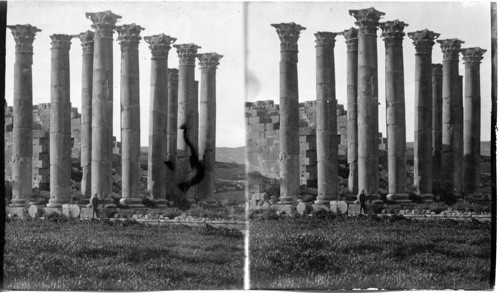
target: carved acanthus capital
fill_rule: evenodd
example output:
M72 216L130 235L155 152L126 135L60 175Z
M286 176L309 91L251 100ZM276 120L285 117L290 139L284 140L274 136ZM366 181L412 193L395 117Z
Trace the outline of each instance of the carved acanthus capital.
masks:
M41 30L28 24L26 25L17 25L7 26L11 31L15 41L16 45L16 53L33 53L33 43L37 32L41 32Z
M54 34L50 36L52 42L51 43L52 46L51 49L68 49L69 51L71 44L71 39L76 36L72 35L58 34Z
M187 44L182 44L174 45L174 48L178 49L177 50L178 56L180 60L178 65L195 65L195 58L197 54L198 49L202 48L201 47L195 44L191 43Z
M169 80L173 80L177 81L178 79L178 69L176 68L169 68L168 70Z
M326 32L318 32L314 34L316 38L316 46L334 47L335 45L335 39L338 34L342 34L340 33Z
M298 51L298 47L297 42L301 31L307 29L300 25L293 22L291 23L287 23L271 24L271 26L275 27L281 42L281 50L286 51Z
M372 7L367 9L355 10L349 10L350 15L356 18L355 24L359 26L359 34L376 34L377 29L379 22L380 18L386 13L378 11Z
M93 54L94 48L94 32L87 30L87 31L80 33L78 36L80 39L84 55L85 54Z
M380 23L380 27L382 31L381 37L384 39L386 46L393 45L397 45L401 46L402 45L402 41L405 34L403 31L406 26L408 26L409 25L403 22L404 21L395 20L393 21L389 21Z
M459 58L459 53L461 45L464 42L456 38L452 38L454 39L448 39L440 40L436 41L441 45L441 49L444 55L443 56L443 60L458 60Z
M342 33L346 41L348 51L358 51L358 36L359 30L353 27L350 28L350 29L342 31L344 32Z
M136 49L138 48L139 41L141 40L140 32L145 29L134 23L133 24L129 24L115 27L118 34L117 39L121 45L122 49L127 49L131 48Z
M473 47L471 48L464 48L459 51L462 53L464 63L466 66L480 64L482 59L483 59L483 55L487 50L483 49L479 47Z
M442 71L443 65L439 63L435 64L432 64L432 67L433 71L432 75L441 76L443 75L443 69Z
M108 11L92 13L86 13L86 17L93 22L92 28L96 29L95 30L95 37L102 38L112 38L114 28L116 23L119 19L123 17L115 14L108 10Z
M219 61L223 56L213 52L211 53L207 53L197 54L197 57L199 61L200 68L203 69L215 70L219 64Z
M177 39L169 36L162 33L157 35L149 36L144 37L144 39L149 45L152 54L152 58L166 58L168 55L168 53L171 48L171 44L175 42Z
M416 49L416 54L432 54L432 48L435 43L434 40L440 36L440 34L426 29L423 30L414 32L409 32L407 37L411 38Z

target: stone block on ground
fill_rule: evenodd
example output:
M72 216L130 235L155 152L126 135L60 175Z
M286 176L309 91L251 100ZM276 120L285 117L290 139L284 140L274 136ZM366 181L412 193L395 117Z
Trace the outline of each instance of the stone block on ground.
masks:
M292 214L292 213L294 209L293 205L287 204L276 204L272 206L278 211L282 211L286 213L287 214Z
M361 206L360 204L356 204L352 203L354 204L349 204L347 208L348 209L347 212L349 215L353 215L360 214L360 210Z
M48 216L49 215L55 214L60 215L64 214L62 212L62 208L58 208L44 207L44 214Z
M25 212L24 207L6 207L6 214L9 215L15 215L22 218L26 217L26 213Z
M330 210L335 213L340 214L347 214L348 210L348 206L346 202L344 201L331 201L330 204Z
M43 206L39 205L31 205L29 209L28 208L28 213L31 218L36 218L40 217L43 213Z
M80 217L81 219L85 219L92 218L93 216L93 209L88 207L84 207L80 209Z
M318 212L323 210L326 211L330 211L330 206L327 204L312 204L311 207L314 212Z
M301 215L303 215L311 213L312 209L311 204L306 202L299 202L296 208L297 212Z

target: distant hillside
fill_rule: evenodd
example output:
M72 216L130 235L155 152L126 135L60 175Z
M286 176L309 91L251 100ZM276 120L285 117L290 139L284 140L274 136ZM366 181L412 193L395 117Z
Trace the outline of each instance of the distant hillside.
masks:
M221 162L229 162L229 163L233 162L239 164L244 164L245 160L245 147L230 148L226 147L219 147L217 148L216 149L216 161ZM142 146L141 149L142 154L147 157L148 146Z
M491 143L488 141L481 141L480 151L482 156L486 156L490 157L491 155ZM407 151L407 155L412 155L413 150L413 146L414 142L408 142L406 143Z

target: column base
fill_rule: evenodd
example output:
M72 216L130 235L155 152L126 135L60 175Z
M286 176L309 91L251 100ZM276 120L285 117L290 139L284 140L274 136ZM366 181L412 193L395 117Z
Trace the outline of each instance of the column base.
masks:
M331 201L333 200L331 199L318 199L314 201L314 204L317 205L327 205L329 206Z
M390 193L387 195L387 199L398 203L410 203L411 201L409 198L409 194L405 193Z
M138 198L121 198L119 202L122 205L127 207L128 208L141 208L145 206L142 203L142 199Z
M417 195L425 202L433 202L434 200L434 195L430 193L426 193L422 194Z
M156 207L167 207L168 205L168 201L165 199L154 199L154 201L156 205ZM191 203L189 199L188 201ZM194 200L193 201L194 203Z
M285 196L281 196L280 195L278 204L291 204L295 201L295 197L289 196L283 195Z
M11 207L21 207L25 206L26 202L27 204L27 199L21 198L23 199L12 199L10 204L8 205Z
M51 208L62 208L63 206L64 205L69 203L69 201L68 200L60 199L50 199L46 206L46 207Z

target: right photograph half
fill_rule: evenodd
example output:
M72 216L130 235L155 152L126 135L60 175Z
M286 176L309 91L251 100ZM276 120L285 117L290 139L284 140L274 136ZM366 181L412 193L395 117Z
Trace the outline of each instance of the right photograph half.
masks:
M246 197L249 208L249 277L251 289L321 290L338 289L451 289L490 290L495 284L496 177L495 134L497 91L497 26L496 3L369 2L248 2L244 4L246 56Z

